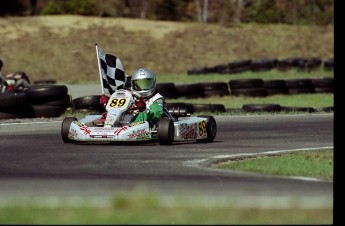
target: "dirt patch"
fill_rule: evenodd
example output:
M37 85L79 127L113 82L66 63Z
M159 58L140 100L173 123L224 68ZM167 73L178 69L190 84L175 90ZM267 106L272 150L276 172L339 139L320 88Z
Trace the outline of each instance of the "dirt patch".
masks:
M21 70L26 71L34 79L55 79L65 81L98 80L98 71L94 44L98 43L103 50L118 57L123 61L127 74L130 74L139 67L148 67L159 74L186 73L189 69L228 63L232 61L247 59L299 57L312 57L316 56L325 59L334 56L334 26L324 27L306 26L272 25L244 24L230 27L223 27L215 24L183 23L179 22L157 21L117 18L103 18L68 15L56 16L17 17L0 18L0 53L5 65L4 69L5 73Z

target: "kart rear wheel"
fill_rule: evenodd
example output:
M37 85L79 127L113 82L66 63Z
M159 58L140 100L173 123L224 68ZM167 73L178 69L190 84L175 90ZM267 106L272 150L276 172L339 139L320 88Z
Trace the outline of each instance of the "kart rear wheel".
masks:
M162 118L158 123L158 141L160 145L169 145L173 143L174 139L174 124L172 120L166 118Z
M65 143L72 143L76 141L72 140L68 137L70 126L73 121L77 121L77 118L71 117L66 117L63 121L61 127L61 135L62 139L64 142Z
M217 125L215 120L213 116L197 116L203 118L207 118L206 130L207 132L207 138L205 139L199 139L196 141L205 143L207 142L211 142L215 139L217 131Z

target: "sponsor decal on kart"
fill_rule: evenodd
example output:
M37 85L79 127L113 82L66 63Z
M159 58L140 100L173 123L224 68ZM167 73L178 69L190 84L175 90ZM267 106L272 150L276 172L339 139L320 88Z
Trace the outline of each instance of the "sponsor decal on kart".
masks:
M182 139L192 139L196 138L196 124L194 123L190 124L184 123L179 125L180 135Z
M133 131L133 133L132 134L128 134L128 139L133 139L140 140L149 139L150 137L149 132L145 129L140 129L142 130Z
M78 135L78 134L76 130L72 128L71 128L69 132L68 137L72 139L79 136Z
M77 121L74 121L75 124L80 127L84 126L81 122Z
M138 125L143 124L146 122L144 121L139 121L141 122L136 122L128 124L128 127L132 127Z
M201 137L205 135L206 133L207 135L206 125L207 125L205 120L202 121L201 120L198 124L198 129L200 138Z
M125 131L129 128L126 126L119 128L113 133L117 136L123 131Z
M79 130L84 131L84 134L87 135L91 133L91 131L87 126L83 126L79 128L81 129Z

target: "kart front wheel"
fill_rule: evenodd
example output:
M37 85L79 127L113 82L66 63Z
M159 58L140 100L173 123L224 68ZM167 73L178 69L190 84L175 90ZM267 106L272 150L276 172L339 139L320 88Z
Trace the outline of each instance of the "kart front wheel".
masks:
M207 132L207 138L205 139L200 139L196 141L200 142L211 142L215 139L217 131L217 126L216 121L213 116L197 116L203 118L207 118L206 130Z
M172 120L166 118L162 118L158 123L158 141L160 145L169 145L173 143L174 139L174 124Z
M68 137L70 126L73 121L77 121L77 119L73 117L66 117L63 121L61 127L61 133L62 139L64 142L65 143L72 143L75 141L73 140L72 140Z

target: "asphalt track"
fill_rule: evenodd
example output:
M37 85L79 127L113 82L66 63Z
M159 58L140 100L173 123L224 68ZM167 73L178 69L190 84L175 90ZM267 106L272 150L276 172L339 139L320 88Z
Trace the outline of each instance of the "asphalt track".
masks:
M304 178L269 176L253 173L221 170L208 167L213 162L239 156L263 154L278 151L308 149L316 149L322 147L333 147L333 114L297 114L295 115L216 116L218 130L216 140L211 143L177 143L170 146L161 146L156 143L114 144L64 144L60 135L61 118L48 119L0 121L0 205L8 205L15 200L45 199L71 201L82 200L97 203L103 203L118 192L133 191L142 189L167 197L178 195L187 199L196 197L208 204L232 201L238 205L262 206L266 205L275 206L333 207L333 182Z

